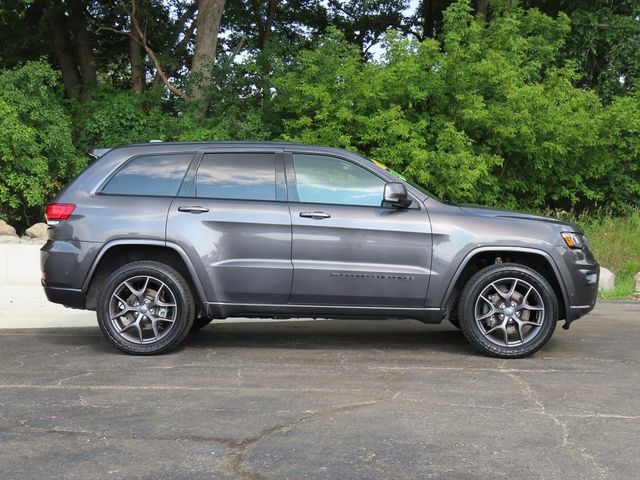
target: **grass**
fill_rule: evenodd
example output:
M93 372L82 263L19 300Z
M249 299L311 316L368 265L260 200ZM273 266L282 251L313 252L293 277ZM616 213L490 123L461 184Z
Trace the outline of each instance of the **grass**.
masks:
M634 275L640 271L640 210L624 217L615 217L608 215L590 217L586 215L582 215L576 220L584 229L595 256L601 266L610 270L616 275L615 288L611 291L599 294L602 299L633 299L635 287Z

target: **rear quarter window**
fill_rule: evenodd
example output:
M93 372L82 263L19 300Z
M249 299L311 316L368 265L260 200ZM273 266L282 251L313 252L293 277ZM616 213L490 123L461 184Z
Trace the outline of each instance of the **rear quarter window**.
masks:
M137 157L130 160L113 175L103 188L100 193L126 195L159 196L176 196L181 183L194 154L188 154L154 155Z

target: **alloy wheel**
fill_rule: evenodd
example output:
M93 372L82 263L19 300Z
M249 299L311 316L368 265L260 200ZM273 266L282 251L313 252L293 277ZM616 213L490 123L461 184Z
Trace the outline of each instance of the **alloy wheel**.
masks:
M541 331L545 316L545 309L542 297L536 288L527 281L516 278L504 278L492 282L483 289L476 300L474 309L475 321L482 335L491 342L497 345L505 347L515 347L524 345L535 339Z
M135 276L125 280L116 287L109 301L109 319L116 333L127 341L138 344L147 344L157 342L166 336L174 326L178 312L176 297L170 288L162 281L152 276Z

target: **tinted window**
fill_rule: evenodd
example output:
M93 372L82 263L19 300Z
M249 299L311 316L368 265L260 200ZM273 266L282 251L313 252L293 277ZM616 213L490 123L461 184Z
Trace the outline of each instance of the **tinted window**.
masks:
M182 154L178 155L164 155L139 157L131 160L112 177L102 190L103 193L116 194L170 196L175 196L192 158L194 154Z
M197 187L196 193L197 197L227 199L266 200L275 200L276 196L275 167L275 155L258 153L224 153L219 154L205 154L198 171L196 183Z
M381 206L382 204L385 181L359 166L350 162L333 157L314 155L295 154L293 158L296 175L296 185L299 202L351 205L368 206Z

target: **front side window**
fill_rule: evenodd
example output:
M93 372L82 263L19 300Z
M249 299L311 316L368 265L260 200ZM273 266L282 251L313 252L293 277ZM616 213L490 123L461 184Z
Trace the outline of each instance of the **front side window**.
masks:
M266 153L218 153L214 154L205 154L196 176L196 196L200 198L253 200L268 200L272 201L276 199L276 177L275 173L276 163L274 154Z
M145 156L134 158L127 163L119 170L115 174L102 189L102 193L128 195L165 196L175 196L194 154L186 154Z
M309 154L294 154L293 160L296 177L296 188L299 201L305 203L315 203L366 206L382 206L385 181L367 170L351 162L334 157Z

